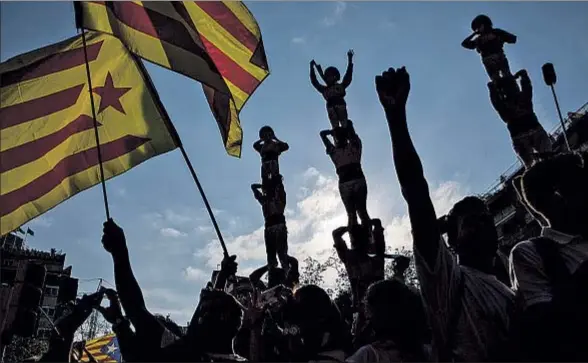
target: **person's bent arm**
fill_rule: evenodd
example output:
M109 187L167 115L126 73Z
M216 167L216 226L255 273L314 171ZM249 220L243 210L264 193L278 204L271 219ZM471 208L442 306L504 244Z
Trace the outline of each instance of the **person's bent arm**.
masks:
M255 284L260 281L264 274L267 273L268 269L268 266L266 265L255 270L249 275L249 279L252 284Z
M254 150L258 152L259 153L261 152L262 148L262 142L264 141L260 140L256 140L258 141L254 142L253 146Z
M476 38L477 33L473 33L470 35L462 41L461 46L467 49L472 50L476 48L476 43L474 39L475 36Z
M260 184L252 184L251 187L254 196L258 202L262 203L264 198L264 197L260 190L262 187L262 185Z
M497 34L500 38L500 39L506 43L511 44L515 44L517 40L517 37L513 34L508 32L501 29L494 29L495 34Z
M320 136L323 143L326 149L326 152L329 153L333 150L334 146L332 142L329 140L328 135L331 135L333 131L329 130L324 130L320 132Z

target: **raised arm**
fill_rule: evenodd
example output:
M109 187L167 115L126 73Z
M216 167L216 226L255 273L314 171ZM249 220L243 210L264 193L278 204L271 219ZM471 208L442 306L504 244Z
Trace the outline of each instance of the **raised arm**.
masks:
M324 130L320 131L320 136L323 143L326 149L326 151L328 154L333 150L334 146L333 144L328 137L330 135L332 135L332 130Z
M349 50L347 54L348 56L348 65L341 84L345 88L349 87L352 81L353 67L353 57L354 53L353 50Z
M124 232L112 219L104 223L104 234L102 240L103 245L106 250L111 253L114 264L114 275L116 288L122 306L129 319L136 329L155 330L154 326L160 326L156 319L147 309L141 289L135 277L132 269Z
M317 64L315 64L316 66L316 71L318 72L319 76L320 77L322 81L326 83L325 76L322 68L321 65Z
M323 93L326 87L320 84L317 79L314 67L317 65L313 59L310 63L310 77L311 83L316 90L320 93Z
M253 271L249 276L249 280L250 280L252 284L254 284L260 281L264 274L267 273L268 270L268 266L266 265L263 266Z
M500 37L500 39L506 43L511 44L515 44L517 40L517 37L513 34L508 32L501 29L496 28L495 30L494 28L494 33Z
M264 196L260 190L261 190L262 186L262 184L257 184L257 183L251 185L252 193L253 191L254 196L258 202L262 203L264 200Z
M348 249L347 245L344 239L342 238L344 233L346 233L348 230L347 226L336 228L332 233L334 243L334 247L341 262L344 263L346 262Z
M393 158L397 175L403 196L408 205L408 210L412 228L414 245L425 261L430 266L435 266L435 261L440 243L440 236L434 207L429 194L429 190L420 159L412 142L407 125L405 107L410 88L409 76L404 67L397 70L391 68L380 76L376 77L376 89L385 111L392 140Z
M473 33L463 40L461 44L464 48L472 50L476 48L476 43L474 39L477 35L475 32Z

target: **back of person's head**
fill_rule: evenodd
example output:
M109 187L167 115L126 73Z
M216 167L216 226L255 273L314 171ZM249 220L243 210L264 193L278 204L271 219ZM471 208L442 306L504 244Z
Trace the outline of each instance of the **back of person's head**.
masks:
M427 327L426 318L423 305L420 296L401 282L394 280L383 280L373 284L369 287L365 297L366 315L375 334L375 339L392 339L402 349L415 350L419 351L424 341Z
M266 125L266 126L261 127L259 131L259 138L263 140L268 139L269 139L274 136L274 132L272 128L271 127Z
M201 294L201 299L188 327L188 335L195 338L207 340L232 339L236 334L241 324L242 314L243 309L240 303L231 295L221 290L203 290Z
M476 31L477 30L481 28L479 27L484 27L485 31L491 29L493 25L491 19L486 15L482 14L477 16L472 20L471 27L472 31Z
M393 269L395 274L399 275L403 275L409 267L411 261L410 257L405 256L401 255L394 259L394 265Z
M274 268L270 268L268 271L268 289L270 289L281 284L284 284L286 279L286 273L284 269L282 268L276 267Z
M311 355L328 350L343 349L347 339L343 328L344 326L339 310L331 300L326 291L315 285L306 285L294 291L294 315L289 318L299 327L304 347L307 353Z
M163 325L166 329L177 337L180 337L184 335L184 333L182 329L168 316L164 316L160 314L154 314L155 317L158 322Z
M370 232L368 227L361 224L354 224L349 229L349 234L350 242L352 249L356 250L360 252L368 250L370 241Z
M333 85L340 80L340 73L339 71L336 67L330 66L324 70L325 82L329 85Z
M523 196L527 205L546 220L551 227L570 233L581 233L586 231L588 215L588 169L585 165L585 158L579 153L563 153L546 160L541 161L535 164L524 173L521 181Z
M339 146L340 147L346 144L347 138L348 138L348 134L345 128L338 126L333 129L333 136L335 144L335 146Z
M478 197L473 196L469 196L456 203L447 216L447 231L448 241L451 247L457 252L461 259L486 259L493 258L498 247L498 239L494 220L487 207L484 201Z

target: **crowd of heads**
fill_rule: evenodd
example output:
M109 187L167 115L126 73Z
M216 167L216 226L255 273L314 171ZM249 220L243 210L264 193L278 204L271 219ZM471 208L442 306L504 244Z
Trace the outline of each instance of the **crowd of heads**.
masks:
M535 215L543 228L540 236L521 241L512 250L508 260L509 280L496 278L499 240L493 217L482 197L469 196L456 203L446 216L438 217L432 204L421 161L413 145L407 126L406 105L410 91L410 78L406 68L390 68L374 79L392 140L392 159L409 213L412 230L414 257L420 290L407 285L403 276L411 261L406 256L395 256L394 277L384 279L385 242L381 220L369 216L366 209L367 183L361 168L361 141L347 115L344 90L351 83L353 51L348 52L349 65L342 82L338 69L311 63L311 83L324 96L332 128L320 134L337 172L342 202L348 216L348 223L332 232L334 247L346 270L352 291L332 299L324 289L315 285L301 285L297 258L288 255L283 176L279 172L278 156L289 148L268 125L263 127L253 148L261 154L261 183L251 187L263 210L268 263L249 276L250 287L244 300L227 291L227 284L238 272L236 256L225 256L217 277L202 290L186 333L170 320L150 313L132 269L124 232L111 219L104 224L103 246L112 256L117 291L104 291L84 297L59 321L45 360L66 361L81 356L79 347L69 354L74 332L93 308L98 309L113 326L124 361L282 361L286 362L505 361L587 361L588 296L588 153L568 150L546 153L529 144L528 157L521 158L526 171L514 183L522 205ZM480 52L490 78L490 97L499 117L508 124L513 140L528 136L529 129L517 129L519 121L535 131L534 112L528 102L517 108L518 84L514 93L497 89L508 77L528 77L525 72L511 76L501 45L515 42L517 37L493 27L488 16L478 16L472 23L473 34L461 45ZM101 294L108 296L110 307L100 307ZM316 69L326 85L318 83Z

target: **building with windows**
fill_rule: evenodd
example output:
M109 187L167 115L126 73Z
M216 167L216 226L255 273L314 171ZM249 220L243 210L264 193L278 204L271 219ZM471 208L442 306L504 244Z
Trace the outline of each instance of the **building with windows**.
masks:
M540 235L541 226L533 216L520 201L519 197L513 185L513 181L525 171L518 161L510 167L489 189L483 196L493 216L499 237L501 250L507 254L517 242ZM573 150L588 151L588 102L576 112L569 112L567 117L564 121L566 132L570 146ZM551 132L556 152L566 150L564 135L561 124Z
M71 278L71 266L65 268L65 260L66 254L51 248L49 252L26 248L23 239L14 232L0 238L3 243L0 250L2 263L0 273L0 281L3 288L3 295L10 294L11 287L15 285L19 270L23 268L28 261L44 264L47 272L43 288L43 294L41 307L48 316L54 320L59 318L60 310L58 307L59 303L60 287L64 286L65 281ZM38 328L37 333L41 336L48 336L52 328L51 324L44 316L40 316L38 323ZM18 301L18 296L11 296L9 300ZM69 295L77 293L77 289L73 292L69 292Z

